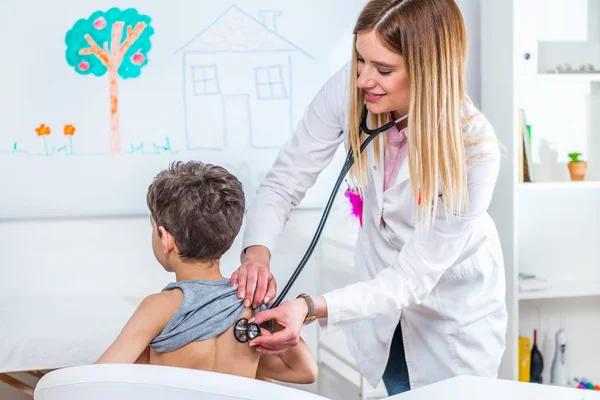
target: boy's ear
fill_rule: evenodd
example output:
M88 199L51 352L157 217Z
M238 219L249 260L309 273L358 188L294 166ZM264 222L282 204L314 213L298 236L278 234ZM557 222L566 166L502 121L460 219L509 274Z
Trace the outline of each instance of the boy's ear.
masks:
M166 255L168 254L175 249L175 243L173 235L169 232L162 226L159 226L158 228L160 236L164 254Z

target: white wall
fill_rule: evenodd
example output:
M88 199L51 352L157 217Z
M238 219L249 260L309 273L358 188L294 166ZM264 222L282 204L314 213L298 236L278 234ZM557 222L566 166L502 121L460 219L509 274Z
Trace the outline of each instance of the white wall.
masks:
M469 60L467 68L467 91L476 106L479 107L481 104L480 100L481 96L481 78L480 45L481 41L480 26L480 18L481 0L456 0L462 12L466 27L467 33Z
M16 295L94 295L143 296L160 290L168 283L174 279L174 275L164 271L153 257L150 241L151 230L148 217L114 218L0 222L0 242L3 248L2 278L0 282L0 293L5 296ZM314 210L298 210L293 213L273 257L272 267L281 288L306 248L309 235L314 231L320 211ZM222 271L228 277L239 265L239 256L241 249L241 233L222 260Z
M157 267L150 250L150 226L147 217L119 218L33 220L29 221L0 222L0 242L4 255L0 293L7 294L24 291L35 294L65 291L72 293L88 293L141 294L150 292L169 280L169 276ZM479 20L480 0L458 0L466 21L469 43L470 60L468 68L468 90L475 103L480 103L480 83ZM285 274L292 266L281 266L280 274ZM18 287L13 282L28 282L25 286ZM230 253L237 253L237 241ZM227 260L234 260L237 256L228 256ZM63 280L64 274L68 274L69 280Z
M147 217L119 218L33 220L29 221L0 222L0 245L4 254L0 284L0 293L7 294L24 291L35 294L65 291L72 293L120 293L141 294L151 292L171 278L157 267L150 251L150 227ZM463 11L468 33L470 58L468 69L468 92L477 105L480 101L480 83L479 20L480 0L456 0ZM281 266L280 274L285 274L292 266ZM25 282L28 284L19 287L13 282ZM64 274L68 274L69 280L63 280ZM231 253L237 252L236 243Z

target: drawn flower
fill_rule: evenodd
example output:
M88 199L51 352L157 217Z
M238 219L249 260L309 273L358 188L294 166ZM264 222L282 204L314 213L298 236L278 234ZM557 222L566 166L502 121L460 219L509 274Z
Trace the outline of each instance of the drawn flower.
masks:
M64 126L64 135L67 136L73 136L75 132L76 128L71 124L68 124Z
M35 128L38 137L42 137L44 145L45 155L49 155L47 143L46 138L45 136L49 136L51 132L51 131L50 127L45 125L46 124L41 124L39 127Z
M42 124L37 128L35 128L35 130L37 134L37 136L45 136L50 135L51 131L50 127L43 124Z

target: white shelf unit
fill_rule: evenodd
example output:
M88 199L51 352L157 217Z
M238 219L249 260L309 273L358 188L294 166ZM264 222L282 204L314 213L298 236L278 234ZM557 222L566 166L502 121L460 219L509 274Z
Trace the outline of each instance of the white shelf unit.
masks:
M544 290L528 291L520 291L517 297L521 300L534 300L547 299L570 298L596 296L600 296L600 280L591 280L587 281L584 280L580 281L567 281L563 282L557 281L553 282L549 282L549 288Z
M481 2L481 110L492 124L499 139L506 149L490 211L500 233L505 260L509 319L506 350L500 372L500 378L518 380L518 335L533 337L533 329L538 329L538 344L544 357L544 383L549 383L549 372L554 354L554 335L559 328L565 328L567 336L567 362L571 376L585 377L596 383L600 381L600 342L594 338L600 325L600 169L600 74L560 74L546 73L566 62L576 69L581 65L593 64L595 69L600 69L600 0L552 0L551 6L547 0L486 0ZM525 116L532 129L531 152L534 182L520 183L519 109L525 110ZM581 151L589 164L585 180L571 183L567 167L568 152ZM551 285L547 290L520 292L518 279L521 272L534 274L547 280Z
M600 81L600 73L541 73L537 75L537 80L541 82L595 82Z
M532 182L520 183L517 188L521 191L543 191L550 190L548 191L561 190L580 190L589 189L596 190L600 189L600 181L577 181L573 182L569 181L563 182Z

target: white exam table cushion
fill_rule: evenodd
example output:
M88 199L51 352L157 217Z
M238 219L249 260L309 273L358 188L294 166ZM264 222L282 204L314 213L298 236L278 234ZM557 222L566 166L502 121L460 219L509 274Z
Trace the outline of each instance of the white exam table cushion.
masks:
M596 391L554 386L547 384L541 384L474 376L458 376L428 385L403 393L385 398L389 400L427 400L431 399L440 400L559 400L600 400L600 393Z
M150 365L99 364L62 369L49 373L41 379L35 390L34 400L106 400L124 400L137 399L152 400L156 399L199 400L231 400L235 399L252 400L278 399L295 400L325 400L325 398L305 391L259 380L212 372L180 368Z

